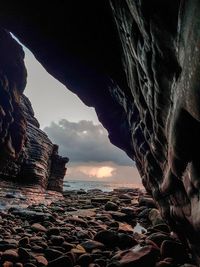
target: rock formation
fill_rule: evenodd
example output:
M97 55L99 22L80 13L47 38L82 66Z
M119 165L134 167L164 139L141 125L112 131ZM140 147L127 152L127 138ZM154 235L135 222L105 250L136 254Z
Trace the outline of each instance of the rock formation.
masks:
M58 155L58 147L57 145L53 145L53 147L50 159L50 173L49 173L47 189L50 190L61 192L62 192L63 188L63 179L65 175L67 169L66 168L66 163L70 160L66 157L62 157Z
M62 192L63 186L63 180L66 170L65 164L68 162L68 158L63 158L58 155L58 146L54 145L43 131L39 129L39 124L37 120L34 116L34 112L30 102L26 96L22 95L15 80L12 81L9 75L16 75L16 78L20 79L15 72L18 67L21 74L21 80L23 77L23 87L25 86L26 74L25 68L23 62L23 51L10 36L8 33L2 31L2 36L10 42L17 52L19 61L11 54L10 60L13 60L13 65L9 66L10 62L7 63L9 72L3 72L5 65L2 65L1 96L1 113L2 117L1 130L1 139L2 145L0 163L1 164L0 175L0 179L4 179L8 181L20 183L25 185L38 186L42 189L47 189ZM3 48L0 53L6 55Z
M27 124L27 141L25 145L23 161L20 166L20 171L17 176L16 179L22 183L30 184L35 185L40 185L42 188L62 192L63 186L63 179L65 175L66 170L65 166L68 161L68 158L64 158L58 155L58 146L53 144L48 137L43 131L39 129L39 124L37 120L34 116L34 113L30 102L26 96L22 95L20 105L22 108Z
M200 2L196 0L151 0L107 0L95 1L89 0L84 1L63 1L58 4L50 3L44 7L36 1L23 3L5 1L1 2L0 19L0 25L17 36L34 54L47 71L80 97L87 105L94 106L100 120L107 129L111 142L125 150L130 157L135 160L145 186L159 204L162 214L179 234L190 244L198 258L200 254L200 230L199 196L200 184L199 180L200 122L200 108L199 79L200 49L199 45L200 37ZM18 99L24 87L24 67L22 63L23 53L13 40L1 29L1 39L0 50L6 49L11 52L1 55L1 93L6 104L1 104L1 150L4 156L19 158L24 141L25 124L18 103ZM14 141L13 130L17 135Z

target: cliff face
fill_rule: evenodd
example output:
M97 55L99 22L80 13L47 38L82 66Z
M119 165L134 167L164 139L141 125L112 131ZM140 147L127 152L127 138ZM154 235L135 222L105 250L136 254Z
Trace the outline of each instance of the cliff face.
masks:
M22 150L25 140L26 124L24 116L20 106L20 95L22 94L26 81L26 70L23 61L24 53L20 46L12 39L8 33L1 29L0 30L1 41L0 44L0 141L0 155L1 161L0 166L4 167L6 161L10 159L14 159L18 158ZM7 50L10 53L6 53Z
M66 157L62 157L58 155L58 147L57 145L53 145L53 147L50 159L50 173L48 179L47 189L50 190L61 192L62 192L63 188L63 179L65 175L67 169L66 168L66 163L70 160Z
M24 56L23 50L9 34L2 29L0 32L1 39L0 44L0 82L0 92L1 98L0 111L1 127L0 138L1 142L0 159L0 178L9 181L32 185L41 187L41 189L48 189L62 192L63 180L66 170L65 165L69 159L58 156L58 147L51 142L48 137L43 131L39 129L39 124L35 117L30 101L22 94L26 83L26 71L23 60Z
M52 177L50 180L48 179L54 175L55 168L54 165L56 160L55 155L54 147L53 143L49 140L48 136L43 131L39 129L39 124L35 117L31 104L27 97L22 95L20 104L22 108L25 118L27 122L27 127L26 136L27 140L25 145L24 152L23 162L21 163L20 170L16 178L18 180L22 183L26 183L34 185L38 185L45 189L50 186L50 190L54 188L51 186L52 182ZM58 184L61 184L55 188L55 191L59 191L62 192L62 184L66 169L65 164L59 166L63 175L53 176L54 180L58 179ZM60 161L68 162L68 159L64 159L60 156Z
M39 124L37 120L34 116L34 112L32 108L31 104L29 100L26 96L22 95L20 99L19 106L23 115L24 120L26 123L26 131L24 135L25 142L24 143L19 156L14 159L8 158L0 172L0 179L4 179L8 181L19 183L22 185L36 186L42 189L46 189L55 191L62 192L63 188L63 180L66 172L66 168L65 166L69 159L68 158L64 158L58 155L58 146L53 144L49 139L47 135L39 128Z
M79 3L72 1L64 1L58 5L50 4L44 8L35 2L31 2L22 6L18 3L12 3L12 10L6 1L2 6L0 13L0 23L2 27L11 31L34 53L36 57L47 70L51 74L79 96L87 105L94 106L100 120L108 130L111 142L125 150L130 157L135 160L145 186L158 203L163 215L170 223L176 231L187 239L199 257L200 241L199 182L200 120L199 66L200 62L200 49L199 45L200 37L200 2L196 0L181 1L177 0L150 1L146 0L135 1L105 0L98 1L86 0ZM15 107L19 114L15 119L18 130L18 140L16 147L11 146L12 134L12 128L7 122L2 129L8 129L6 132L2 130L2 151L12 157L21 151L25 126L15 99ZM15 55L10 55L11 59L9 66L20 57L21 50ZM5 115L12 113L9 106L3 108ZM11 75L8 80L13 81L16 77L11 70ZM11 95L15 95L13 86L9 88ZM22 71L24 67L19 67L21 63L17 61L18 70ZM23 83L19 74L17 82ZM21 92L18 84L17 95ZM2 121L5 116L1 115Z

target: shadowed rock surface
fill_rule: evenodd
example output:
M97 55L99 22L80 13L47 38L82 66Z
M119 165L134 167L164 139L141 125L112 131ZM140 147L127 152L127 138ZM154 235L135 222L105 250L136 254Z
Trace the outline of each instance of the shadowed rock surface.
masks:
M66 167L66 163L70 160L66 157L61 157L58 153L58 147L57 145L53 145L53 147L50 159L50 173L49 173L47 189L56 191L61 192L63 191L63 180L66 173L67 168Z
M39 129L39 124L37 120L34 116L34 112L32 108L31 104L27 97L23 95L21 99L21 103L22 109L27 122L27 141L25 147L25 155L21 167L20 171L16 178L18 180L22 183L36 184L41 186L42 188L62 192L63 188L63 181L66 171L65 165L70 159L62 157L58 155L58 146L53 144L48 137L46 133Z
M69 159L68 158L64 158L58 155L58 146L53 144L45 133L39 128L39 124L37 120L34 116L34 112L32 108L31 104L29 100L26 96L22 95L19 102L18 109L20 110L23 121L24 130L23 135L23 143L22 148L18 156L12 157L7 154L5 157L6 161L2 156L2 164L3 166L0 172L0 178L12 182L14 182L35 187L36 185L43 189L53 190L55 191L62 192L63 188L63 181L65 174L66 170L65 166ZM13 138L9 140L15 147L16 143L16 139L13 132ZM14 131L18 131L17 127Z
M145 0L135 1L106 0L96 1L63 1L56 5L53 2L44 7L36 2L30 2L23 5L17 2L13 3L2 1L0 13L0 26L14 33L34 54L47 71L80 97L88 106L94 106L100 120L107 129L111 142L126 151L129 156L135 160L145 186L160 206L162 214L185 241L189 241L196 255L200 255L200 233L199 193L200 185L199 179L200 123L199 67L200 59L200 49L199 45L200 35L200 2L196 0L183 1L179 0L149 1ZM1 52L7 42L6 50L11 51L5 60L5 52L1 66L1 91L6 102L12 97L12 108L8 105L2 106L1 118L2 124L1 135L2 151L10 157L17 157L21 152L23 145L25 128L16 97L20 95L24 88L25 70L22 62L23 54L21 50L13 40L1 30ZM13 142L13 127L18 130L15 142ZM17 68L19 75L15 76L13 68ZM13 106L18 115L12 116ZM9 98L6 92L7 84L9 84Z

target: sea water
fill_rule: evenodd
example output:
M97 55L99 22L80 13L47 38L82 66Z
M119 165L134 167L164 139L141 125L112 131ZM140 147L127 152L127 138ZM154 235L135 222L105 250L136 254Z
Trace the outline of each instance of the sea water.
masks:
M115 182L99 181L92 181L74 180L65 180L64 183L64 191L69 190L78 190L82 189L86 191L92 189L99 189L106 192L112 191L113 189L122 188L142 188L142 186L141 185L133 184L119 183Z

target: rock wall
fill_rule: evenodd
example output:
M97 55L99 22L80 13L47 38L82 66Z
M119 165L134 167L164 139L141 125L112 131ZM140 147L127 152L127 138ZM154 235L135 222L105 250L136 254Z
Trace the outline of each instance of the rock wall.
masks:
M10 36L6 31L0 29L1 42L0 43L0 160L1 158L0 168L3 168L8 159L14 159L18 158L21 152L25 142L26 122L21 109L20 104L20 96L22 93L26 83L26 71L23 60L24 58L24 53L22 49ZM6 53L7 50L10 53Z
M63 158L58 155L58 148L50 141L48 137L43 131L39 129L39 124L34 114L30 101L22 94L26 84L26 71L23 60L24 56L24 53L20 45L11 37L9 33L1 29L0 32L0 88L0 158L0 179L7 179L5 180L28 185L27 184L41 187L41 189L49 189L62 192L63 179L66 171L65 165L68 161L68 158Z
M54 144L50 159L50 174L48 178L48 184L47 188L48 190L52 190L60 192L62 192L63 188L63 178L65 175L67 169L66 167L66 163L70 160L66 157L62 157L58 155L58 146Z
M69 159L68 158L64 158L58 155L58 146L53 144L48 137L47 134L42 131L37 120L34 116L34 112L32 108L31 104L28 98L24 95L21 96L20 106L23 115L26 122L26 131L25 136L26 140L18 158L12 160L8 159L6 163L0 172L0 179L4 179L4 180L18 183L22 185L28 185L34 187L39 187L43 190L46 189L55 191L62 192L63 188L63 181L66 171L66 166L65 166Z
M200 228L199 197L200 185L199 181L200 122L200 95L199 91L200 37L200 2L196 0L150 0L106 0L96 1L88 0L83 2L63 1L59 5L49 4L44 8L36 2L31 1L24 5L17 3L12 3L12 9L7 1L3 1L0 13L0 24L5 28L11 31L34 53L36 57L47 70L51 74L75 93L89 106L94 106L100 120L108 130L111 142L125 150L130 157L135 160L145 186L159 204L162 214L185 241L189 243L198 258L200 254ZM16 153L20 150L23 138L21 138ZM8 147L9 141L4 141L4 147ZM7 135L7 140L12 140L11 135ZM19 134L24 127L19 126Z
M42 189L46 189L61 192L63 191L63 180L67 169L65 165L70 160L66 157L64 158L58 155L58 146L52 143L48 137L47 134L42 131L37 120L34 116L34 112L32 108L31 104L29 100L26 96L22 95L20 104L22 108L25 118L27 122L27 141L24 150L25 150L24 154L23 161L20 166L20 171L17 176L16 180L26 184L32 184L32 186L39 185Z
M21 180L21 182L32 184L38 184L43 188L47 188L48 182L48 178L50 174L50 160L52 153L53 149L53 145L46 134L41 130L39 129L39 125L38 121L34 117L34 113L29 100L23 95L21 99L21 103L27 123L27 130L26 134L27 140L25 147L24 157L21 166L20 171L17 177Z

